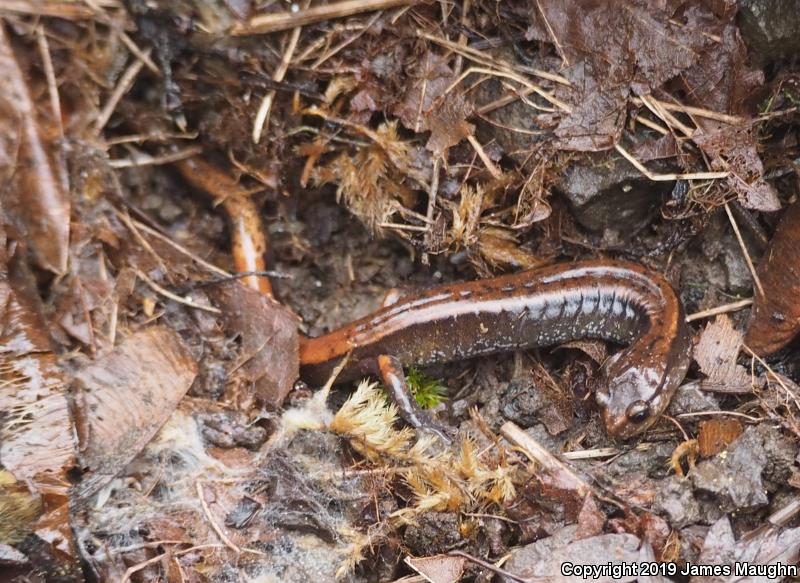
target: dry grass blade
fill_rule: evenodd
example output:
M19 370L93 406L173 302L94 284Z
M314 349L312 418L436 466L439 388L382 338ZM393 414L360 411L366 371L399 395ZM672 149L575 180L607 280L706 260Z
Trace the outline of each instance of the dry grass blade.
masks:
M350 16L361 13L387 9L414 3L414 0L347 0L302 10L254 16L245 24L237 24L232 28L231 33L236 36L277 32L318 22Z
M684 173L677 173L655 174L650 171L621 145L617 144L614 148L638 170L649 179L653 181L697 180L710 180L726 178L731 175L729 172L706 172Z
M753 298L750 298L719 306L691 314L686 316L686 322L690 322L726 313L728 313L740 310L753 304Z

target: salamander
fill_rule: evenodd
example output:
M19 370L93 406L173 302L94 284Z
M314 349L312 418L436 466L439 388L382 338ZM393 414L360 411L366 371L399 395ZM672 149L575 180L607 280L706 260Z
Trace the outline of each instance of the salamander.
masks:
M405 419L414 427L441 430L416 404L407 387L403 370L406 365L423 366L514 350L554 345L581 338L596 338L629 345L603 363L595 396L609 436L627 440L649 428L665 410L690 365L691 339L679 298L665 278L636 264L608 259L549 266L484 280L442 286L408 296L346 326L316 338L300 337L299 355L301 379L317 386L326 382L338 364L347 359L336 381L343 384L369 374L381 377ZM263 271L266 239L255 206L236 181L199 159L179 163L178 168L189 182L221 200L232 224L235 263L238 271ZM266 277L249 276L245 283L270 296L272 289Z
M344 358L348 359L335 382L349 382L367 374L381 377L407 422L416 427L431 427L431 421L417 406L406 385L402 367L421 366L516 350L554 345L587 337L629 345L603 363L595 396L608 434L615 439L629 439L651 426L665 410L690 365L691 337L680 301L670 284L660 275L636 264L611 260L598 260L559 264L495 278L442 286L401 298L397 302L321 337L300 337L300 375L305 382L322 385Z

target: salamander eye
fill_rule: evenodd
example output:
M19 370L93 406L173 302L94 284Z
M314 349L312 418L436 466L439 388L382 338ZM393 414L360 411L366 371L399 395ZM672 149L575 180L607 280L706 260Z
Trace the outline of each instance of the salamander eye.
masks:
M648 419L651 413L649 404L642 400L637 400L629 405L626 411L626 417L632 422L638 424L642 423Z

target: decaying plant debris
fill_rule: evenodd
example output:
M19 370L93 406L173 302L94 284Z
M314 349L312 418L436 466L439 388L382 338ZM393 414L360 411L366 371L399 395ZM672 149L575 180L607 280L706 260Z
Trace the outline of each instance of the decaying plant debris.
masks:
M0 2L0 579L4 581L390 581L418 573L431 581L524 580L559 575L562 563L749 564L763 568L797 564L800 551L800 381L795 290L799 289L795 219L800 191L800 79L792 34L800 25L792 10L759 13L761 2L592 2L543 0L441 2L393 0L184 2L17 0ZM391 287L405 290L588 257L621 257L665 273L680 293L695 335L694 365L665 417L636 443L612 443L603 433L589 392L610 347L592 341L435 367L409 375L423 399L460 431L451 447L402 427L376 384L366 380L344 390L298 385L298 333L322 333L372 311ZM681 581L728 581L727 576L696 576ZM666 570L650 579L674 580Z

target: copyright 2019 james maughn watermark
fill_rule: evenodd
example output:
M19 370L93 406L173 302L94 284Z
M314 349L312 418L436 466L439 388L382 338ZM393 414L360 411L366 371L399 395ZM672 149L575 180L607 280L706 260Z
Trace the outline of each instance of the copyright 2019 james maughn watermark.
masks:
M706 576L725 577L729 576L748 577L758 576L777 580L789 577L798 577L799 570L797 565L792 565L779 563L771 564L756 564L744 562L737 562L732 565L706 565L687 563L682 564L651 562L622 562L599 564L585 564L565 562L561 566L561 574L587 580L600 578L621 579L628 579L633 577L662 576Z

